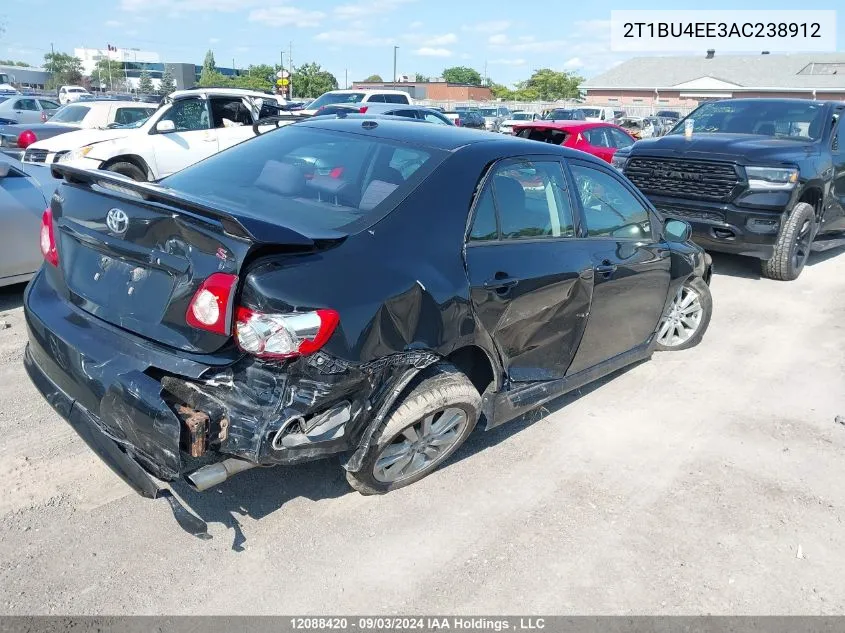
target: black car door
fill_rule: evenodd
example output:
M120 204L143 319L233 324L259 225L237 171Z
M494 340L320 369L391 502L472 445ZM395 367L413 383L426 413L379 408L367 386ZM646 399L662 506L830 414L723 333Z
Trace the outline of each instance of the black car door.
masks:
M477 319L492 338L511 381L540 381L564 377L583 333L590 306L592 286L592 266L586 241L577 238L574 204L561 163L547 157L503 160L491 167L476 197L473 219L465 251L471 299Z
M838 122L831 141L831 153L833 172L833 177L830 200L824 214L823 232L836 232L845 231L845 122L843 118L845 114L845 109L839 109L838 114Z
M569 369L569 374L583 370L626 352L646 342L655 330L661 318L666 301L670 279L670 252L668 246L657 238L657 220L641 196L618 176L611 168L580 160L569 160L569 164L586 231L584 242L588 244L595 276L590 314L579 350Z

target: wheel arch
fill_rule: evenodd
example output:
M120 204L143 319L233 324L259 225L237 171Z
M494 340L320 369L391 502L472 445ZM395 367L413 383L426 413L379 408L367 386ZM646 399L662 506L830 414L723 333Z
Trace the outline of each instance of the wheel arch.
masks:
M815 212L815 216L817 223L821 218L823 210L824 193L818 186L811 186L802 191L798 199L797 203L806 203L813 207Z
M126 162L134 165L143 171L147 176L148 180L153 180L155 176L145 159L139 155L135 154L121 154L109 159L100 166L100 169L107 170L114 164L122 162Z

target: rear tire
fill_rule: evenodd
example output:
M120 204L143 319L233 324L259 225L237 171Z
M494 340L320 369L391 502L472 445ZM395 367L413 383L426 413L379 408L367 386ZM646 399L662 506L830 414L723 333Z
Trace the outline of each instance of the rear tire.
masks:
M106 170L126 176L136 181L143 182L148 180L147 175L144 170L132 163L124 161L120 161L112 164L107 167Z
M481 397L469 379L452 365L440 364L428 370L401 402L397 404L375 432L360 471L345 473L351 486L364 495L382 494L415 483L435 470L461 446L476 425L479 415Z
M784 281L789 281L797 279L804 267L810 252L810 248L815 232L815 212L812 206L807 203L801 202L796 205L782 227L775 246L773 258L761 262L762 275L767 278Z

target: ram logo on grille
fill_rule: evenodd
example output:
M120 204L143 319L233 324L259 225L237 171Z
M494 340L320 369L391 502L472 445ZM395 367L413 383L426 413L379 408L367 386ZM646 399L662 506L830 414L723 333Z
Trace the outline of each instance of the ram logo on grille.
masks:
M698 173L673 170L659 169L651 169L651 175L660 178L666 178L689 181L702 181L702 175Z

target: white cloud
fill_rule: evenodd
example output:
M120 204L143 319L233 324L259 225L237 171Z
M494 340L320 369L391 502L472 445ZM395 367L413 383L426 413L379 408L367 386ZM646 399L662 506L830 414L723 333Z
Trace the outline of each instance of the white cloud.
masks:
M611 20L580 20L574 22L572 32L581 35L599 35L603 34L610 38Z
M502 20L496 20L494 21L490 21L478 23L474 25L463 25L462 30L466 31L488 33L494 33L507 30L512 24L510 21Z
M218 43L221 41L220 38L214 37L210 38L209 39L209 43L214 44Z
M497 65L519 66L523 66L527 64L527 60L520 58L513 59L511 58L504 59L491 60L491 64Z
M398 9L402 5L417 1L415 0L363 0L360 2L338 6L334 9L334 13L339 17L346 18L356 18L381 14L388 13Z
M120 0L120 8L125 11L134 12L148 11L153 12L165 9L176 14L183 12L225 12L229 13L241 11L247 6L278 4L283 0L239 0L235 2L228 0Z
M274 7L256 9L252 10L249 15L249 21L254 22L260 22L268 26L293 26L301 28L321 26L320 25L327 14L319 11L313 11L288 6Z
M584 66L584 62L578 57L573 57L565 62L563 66L564 69L571 70L582 68Z
M414 54L421 56L440 57L449 57L453 54L450 50L443 48L422 47L414 51Z
M407 34L402 37L403 41L423 46L436 47L456 43L458 40L457 36L453 33L449 33L438 35L416 34Z
M356 30L333 30L320 33L314 36L314 40L320 42L327 42L334 45L341 44L348 44L352 45L373 47L378 46L388 46L393 44L395 40L388 38L379 38L366 31Z
M510 40L506 34L500 33L502 34L491 35L488 40L488 44L496 46L503 46L508 44Z
M123 22L122 22L115 20L107 20L104 25L107 27L111 28L115 28L123 26Z
M531 42L535 41L536 38L533 36L521 36L517 39L521 42Z
M410 29L417 29L421 28L424 24L422 21L413 21L409 26Z

